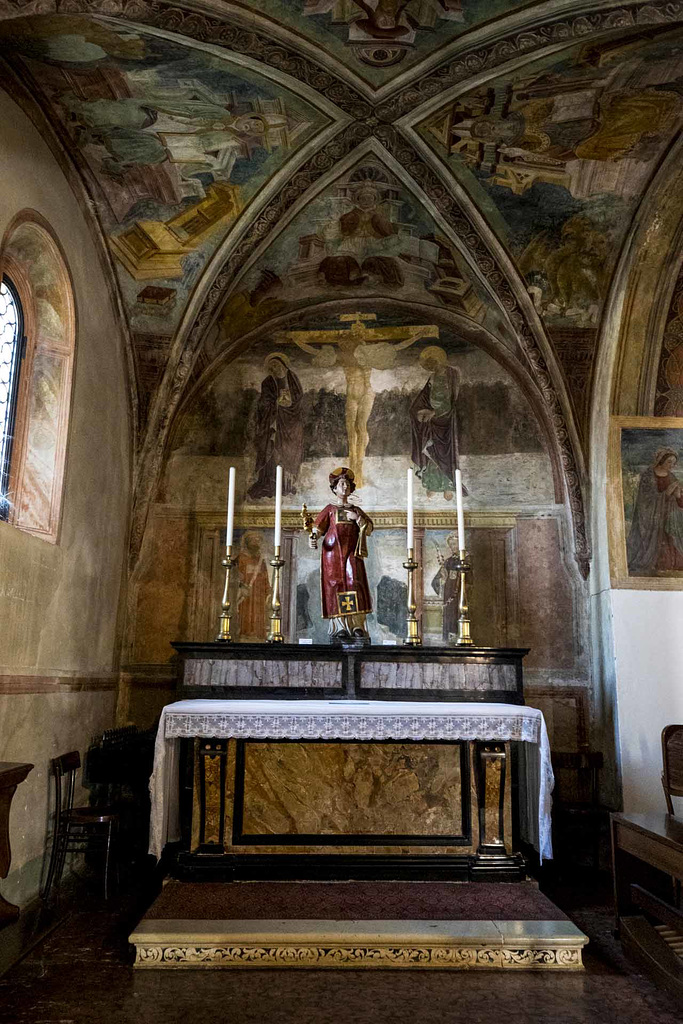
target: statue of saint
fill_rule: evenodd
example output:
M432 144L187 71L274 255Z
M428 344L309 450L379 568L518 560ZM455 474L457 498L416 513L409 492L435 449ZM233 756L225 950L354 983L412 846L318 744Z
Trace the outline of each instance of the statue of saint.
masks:
M322 537L321 568L322 617L328 620L330 640L341 641L350 639L370 641L366 626L366 616L373 610L364 562L367 552L366 538L373 530L372 520L357 506L349 503L349 496L355 489L354 473L348 467L339 467L329 474L329 483L336 500L324 508L315 519L310 534L309 545L317 550L318 539Z

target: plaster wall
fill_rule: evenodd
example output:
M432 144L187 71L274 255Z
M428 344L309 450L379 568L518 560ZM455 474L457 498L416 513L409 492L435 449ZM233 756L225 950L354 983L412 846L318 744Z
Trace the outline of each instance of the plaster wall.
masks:
M624 809L627 813L664 812L665 805L661 782L661 757L660 734L665 725L683 721L683 592L615 590L611 594L613 629L616 659L616 685L619 726L619 739Z
M131 467L130 415L123 340L94 241L78 201L55 159L31 122L6 94L0 93L3 155L0 196L0 237L17 213L30 208L47 220L60 244L72 278L76 313L76 354L60 529L56 545L0 522L0 760L31 761L36 767L16 796L10 823L13 858L9 877L0 887L14 902L25 903L37 890L37 868L45 842L49 758L74 747L83 753L93 735L113 724L119 639L117 622L128 528Z

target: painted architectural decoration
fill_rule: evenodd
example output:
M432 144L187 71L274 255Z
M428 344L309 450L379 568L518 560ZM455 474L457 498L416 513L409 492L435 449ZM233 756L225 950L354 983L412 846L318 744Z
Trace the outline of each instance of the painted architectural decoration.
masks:
M549 326L581 331L597 326L618 252L632 215L660 159L683 122L683 57L680 38L657 41L645 35L582 45L559 57L547 58L459 97L421 125L421 133L464 183L512 251L536 308Z
M233 60L224 51L220 56L136 29L64 15L3 24L1 38L24 79L38 82L54 119L59 123L97 188L98 209L106 231L133 329L145 333L172 335L193 285L233 224L258 191L327 120L314 107Z

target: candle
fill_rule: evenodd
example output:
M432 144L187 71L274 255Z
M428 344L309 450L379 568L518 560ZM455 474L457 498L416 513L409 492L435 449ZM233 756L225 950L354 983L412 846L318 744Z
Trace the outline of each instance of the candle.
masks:
M407 471L407 547L410 552L414 547L414 523L413 500L413 473L411 467Z
M230 466L229 473L228 502L227 515L226 548L229 553L233 543L234 521L235 478L235 468Z
M281 542L281 522L282 500L282 468L279 464L276 468L276 490L275 521L274 544L276 550L280 548Z
M460 470L456 468L455 476L457 511L457 522L458 544L459 551L465 551L464 526L463 495L462 488L462 475Z

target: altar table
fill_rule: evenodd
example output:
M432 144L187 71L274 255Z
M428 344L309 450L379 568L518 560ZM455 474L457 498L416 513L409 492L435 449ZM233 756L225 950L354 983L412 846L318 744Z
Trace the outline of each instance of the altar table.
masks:
M167 842L177 842L184 832L186 853L194 863L215 868L240 854L244 862L265 851L275 865L290 853L316 853L319 860L350 851L370 861L373 854L400 856L428 853L437 863L445 856L468 865L468 877L507 877L522 857L512 849L512 745L522 753L520 792L514 811L519 813L519 833L544 858L552 857L550 813L553 780L547 732L540 710L511 704L431 701L329 700L196 700L177 701L163 710L156 741L154 769L150 783L151 801L150 852L159 858ZM182 824L180 784L181 740L186 744L185 793L191 792L193 822ZM339 829L337 822L342 812L352 815L354 826ZM305 807L307 796L318 801L318 807ZM401 827L402 815L411 827Z

